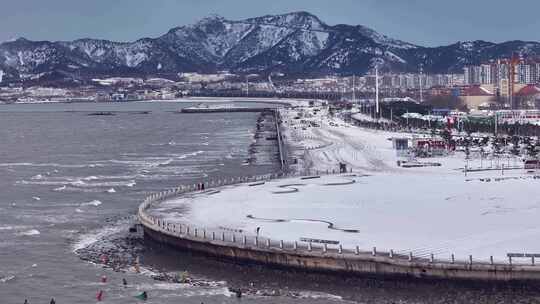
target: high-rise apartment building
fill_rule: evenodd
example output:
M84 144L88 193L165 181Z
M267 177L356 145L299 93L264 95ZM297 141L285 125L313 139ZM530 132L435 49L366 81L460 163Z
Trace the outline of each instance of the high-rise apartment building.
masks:
M486 84L492 84L499 87L502 80L509 80L510 76L510 66L507 60L503 59L479 65L466 66L464 69L465 84L469 85ZM521 59L519 64L515 65L514 73L515 77L513 81L520 84L534 84L540 82L540 60Z

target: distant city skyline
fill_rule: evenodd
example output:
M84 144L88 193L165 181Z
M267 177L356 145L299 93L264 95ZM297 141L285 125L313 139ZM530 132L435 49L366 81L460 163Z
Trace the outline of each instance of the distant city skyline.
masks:
M211 14L217 14L229 19L235 20L271 14L279 14L297 11L306 11L312 13L329 25L339 24L364 25L390 37L425 46L434 46L451 44L458 41L479 40L498 42L513 40L540 41L537 30L540 26L540 19L536 16L540 8L540 2L533 0L521 0L513 1L511 6L501 0L483 1L458 0L448 1L410 0L406 1L398 0L338 0L334 1L318 0L274 0L266 3L250 0L183 0L179 1L169 0L140 1L136 0L117 0L113 1L99 0L88 1L56 0L47 1L37 0L16 1L10 0L3 4L0 13L0 41L23 37L33 40L72 40L82 38L93 38L120 41L131 41L145 37L158 37L173 27L191 24Z

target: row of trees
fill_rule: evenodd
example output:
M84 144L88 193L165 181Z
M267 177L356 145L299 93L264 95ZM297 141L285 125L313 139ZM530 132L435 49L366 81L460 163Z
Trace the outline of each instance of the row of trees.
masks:
M449 131L445 131L442 135L444 139L454 141L456 146L463 148L467 157L470 157L470 149L474 147L478 148L483 155L487 147L491 148L492 156L499 157L505 154L512 155L516 157L526 156L529 158L536 159L540 152L540 139L536 139L526 136L507 136L499 137L491 136L493 137L485 136L480 138L471 136L459 137L455 139L448 135Z
M484 136L472 136L472 133L477 132L484 134L490 134L492 130L484 124L478 123L471 123L466 125L463 129L467 135L463 136L452 135L454 129L445 128L445 124L436 124L426 125L426 121L419 119L409 119L407 123L403 123L402 119L397 122L388 122L387 120L375 121L354 121L355 125L366 128L401 132L414 130L427 132L434 136L441 136L445 141L448 147L462 148L468 158L470 156L472 148L477 148L482 155L491 153L494 157L499 157L504 154L513 155L517 157L523 156L536 159L540 153L540 136L540 127L533 125L503 125L499 128L500 132L496 135Z
M532 124L522 124L518 123L512 124L498 124L496 128L494 121L483 121L463 120L462 122L453 124L450 129L457 131L468 133L476 133L491 134L499 136L540 136L540 126ZM417 129L426 131L430 130L432 132L441 131L449 127L447 123L440 121L431 121L415 118L411 118L407 119L402 117L399 117L393 120L403 127Z

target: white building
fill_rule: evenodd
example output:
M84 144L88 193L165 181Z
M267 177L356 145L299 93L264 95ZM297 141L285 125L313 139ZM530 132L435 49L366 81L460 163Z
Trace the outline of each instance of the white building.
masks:
M483 84L492 84L492 66L489 64L482 64L480 67L480 83Z
M502 82L506 81L510 82L511 72L509 64L504 60L498 60L495 62L487 63L476 66L468 66L464 68L465 84L470 85L474 85L483 84L481 85L491 84L500 87ZM514 68L514 73L515 77L512 81L519 84L535 84L540 82L540 62L523 60L523 58Z
M527 64L523 63L521 63L516 67L517 69L517 82L523 84L527 84L531 83L531 66Z
M479 74L480 67L476 66L466 66L468 67L464 67L465 83L465 84L470 85L475 84L479 84Z

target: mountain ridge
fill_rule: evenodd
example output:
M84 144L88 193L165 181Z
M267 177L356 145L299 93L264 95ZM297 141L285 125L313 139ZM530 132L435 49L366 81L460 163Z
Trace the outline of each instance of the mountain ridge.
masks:
M46 77L92 77L134 75L173 75L184 72L214 72L220 70L227 70L238 73L262 73L279 72L291 75L301 75L305 76L331 74L348 75L365 73L377 64L383 69L399 72L416 72L421 64L427 73L441 73L460 72L464 65L475 64L492 59L510 56L514 51L530 57L540 55L540 42L517 40L497 43L480 40L459 42L445 46L425 47L389 37L363 25L350 25L344 24L328 25L316 16L306 12L301 11L278 15L268 15L240 20L230 20L218 15L208 16L193 24L175 27L157 38L143 38L130 42L118 42L102 39L83 38L71 41L33 41L22 38L0 44L0 69L4 71L4 78L13 80Z

